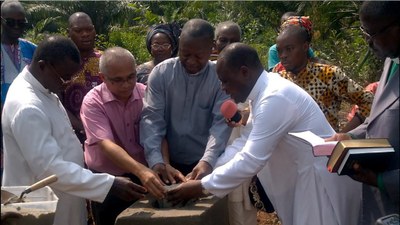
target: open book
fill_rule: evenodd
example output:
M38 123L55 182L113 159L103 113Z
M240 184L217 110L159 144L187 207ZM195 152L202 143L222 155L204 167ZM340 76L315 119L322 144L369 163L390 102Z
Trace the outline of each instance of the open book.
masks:
M338 142L337 141L333 141L325 142L325 140L317 135L310 131L304 131L302 132L289 132L289 134L299 139L305 143L309 144L312 148L314 156L330 156L334 148Z

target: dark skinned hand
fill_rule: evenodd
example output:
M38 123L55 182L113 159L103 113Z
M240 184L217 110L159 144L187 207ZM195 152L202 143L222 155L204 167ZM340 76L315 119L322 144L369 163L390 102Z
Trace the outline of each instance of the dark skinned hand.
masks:
M144 198L147 191L144 187L134 183L130 180L128 178L122 177L115 177L114 181L109 193L110 194L114 195L126 201L131 201Z
M186 179L182 173L178 170L173 167L169 164L165 164L159 163L154 166L153 167L154 172L155 172L160 176L164 183L168 185L178 183L187 181L186 180Z
M193 171L186 176L186 179L189 180L199 180L203 178L205 176L211 173L213 168L212 168L210 164L204 161L199 161L199 163L194 167Z
M189 200L198 198L204 196L202 190L201 181L199 180L190 180L186 182L181 184L175 188L167 192L167 198L168 202L171 202L174 206L180 204L181 202L184 206Z
M364 168L360 165L356 163L353 165L353 169L355 173L352 175L350 177L355 180L369 185L377 187L377 174L374 172L366 168Z

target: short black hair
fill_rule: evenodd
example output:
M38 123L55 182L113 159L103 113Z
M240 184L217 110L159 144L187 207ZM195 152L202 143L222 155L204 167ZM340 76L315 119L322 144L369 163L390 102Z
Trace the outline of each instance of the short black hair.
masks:
M181 37L186 36L190 37L195 38L205 37L213 41L214 39L214 27L208 22L202 19L192 19L187 22L184 25L182 29Z
M33 57L33 62L37 62L41 60L54 64L62 63L66 59L70 59L76 63L80 63L80 55L79 51L77 47L72 40L63 36L56 35L54 36L49 36L39 43Z
M400 23L400 1L364 1L362 5L359 12L361 16L362 15L378 19L383 18L396 18L399 23Z
M248 45L238 42L229 45L223 49L219 55L218 60L223 59L224 62L232 69L238 69L242 66L244 66L255 69L263 67L256 50Z

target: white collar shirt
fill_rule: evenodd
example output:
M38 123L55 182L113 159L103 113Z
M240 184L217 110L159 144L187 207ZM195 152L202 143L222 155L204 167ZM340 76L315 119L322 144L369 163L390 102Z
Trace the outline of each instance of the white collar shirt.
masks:
M334 132L316 103L306 92L299 87L273 73L263 71L248 97L251 107L251 131L244 129L244 135L230 145L221 157L228 162L217 168L212 173L201 180L203 187L217 196L221 197L227 194L242 183L257 174L282 223L288 225L304 225L317 224L321 225L356 224L360 207L361 195L361 185L347 177L329 173L326 168L327 157L314 157L310 147L297 139L290 136L287 132L297 132L309 130L320 136L332 136ZM226 158L231 158L230 162ZM219 160L218 165L222 164Z
M26 186L55 173L58 177L58 181L50 186L59 198L55 215L54 225L73 224L86 224L85 198L101 202L103 201L110 189L114 180L113 176L106 174L94 174L90 171L83 168L83 149L72 129L64 108L55 94L43 87L29 71L27 66L14 81L9 90L3 110L2 121L4 148L4 161L3 186Z

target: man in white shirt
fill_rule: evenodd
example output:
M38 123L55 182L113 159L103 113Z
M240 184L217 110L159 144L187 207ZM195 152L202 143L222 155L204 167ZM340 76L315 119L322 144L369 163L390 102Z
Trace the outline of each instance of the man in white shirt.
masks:
M85 198L94 201L102 202L108 194L116 195L127 201L144 197L147 189L123 178L112 176L104 173L100 174L94 174L90 171L83 168L83 158L82 147L73 130L64 108L55 93L59 92L66 83L78 69L80 64L79 52L76 46L70 39L59 36L51 36L40 43L34 54L32 64L24 69L11 85L3 110L2 123L4 142L4 167L3 186L26 186L53 174L57 175L58 181L50 186L59 198L55 215L54 224L61 225L82 225L86 224Z
M219 197L223 197L249 178L257 174L260 181L272 203L282 223L286 225L305 225L316 224L321 225L356 224L360 207L361 193L361 186L347 177L340 177L327 171L326 165L327 157L314 157L311 148L287 133L309 130L320 136L328 136L334 133L315 101L303 90L299 87L273 73L267 73L263 68L256 51L252 48L242 43L233 43L225 48L220 54L217 63L217 72L223 90L237 102L250 101L250 120L252 127L251 131L237 139L226 150L222 157L230 155L232 159L223 165L215 169L213 173L197 181L189 181L184 183L168 193L168 199L174 203L203 195L209 192Z

